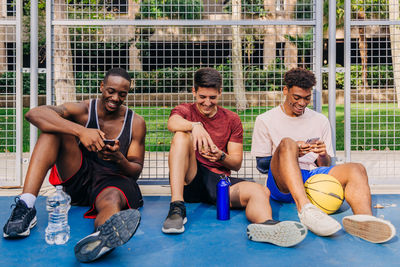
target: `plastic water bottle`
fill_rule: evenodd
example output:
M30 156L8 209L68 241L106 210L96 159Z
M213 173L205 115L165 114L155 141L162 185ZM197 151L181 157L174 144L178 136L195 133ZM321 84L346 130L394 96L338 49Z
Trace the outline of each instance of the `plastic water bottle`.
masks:
M229 220L230 218L230 200L229 193L230 184L231 184L228 177L224 175L223 175L217 185L217 219L220 220Z
M46 208L49 214L48 225L45 231L45 239L48 244L54 244L58 245L65 244L69 240L70 234L70 228L68 224L68 212L70 208L70 204L71 200L70 196L62 190L62 186L58 185L60 186L56 186L56 192L52 195L47 198L46 204Z

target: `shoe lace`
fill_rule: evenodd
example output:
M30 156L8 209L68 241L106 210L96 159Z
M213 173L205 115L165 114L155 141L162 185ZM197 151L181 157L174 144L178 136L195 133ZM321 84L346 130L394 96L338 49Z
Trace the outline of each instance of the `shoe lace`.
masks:
M182 218L184 215L184 207L183 207L180 205L175 203L171 203L170 208L168 215L168 217L174 214L179 214Z
M313 207L311 206L307 208L311 212L309 212L315 220L321 220L326 219L326 215L316 207Z
M28 210L23 204L20 200L19 202L20 198L18 197L16 197L14 201L15 201L15 204L13 204L12 203L11 208L15 207L14 208L11 215L11 220L17 220L21 219L26 215Z

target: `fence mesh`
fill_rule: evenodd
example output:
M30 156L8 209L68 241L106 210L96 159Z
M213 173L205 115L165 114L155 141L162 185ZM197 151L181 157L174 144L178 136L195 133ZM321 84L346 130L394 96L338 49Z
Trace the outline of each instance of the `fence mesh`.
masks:
M53 100L57 98L57 81L68 76L71 82L60 86L76 93L76 99L81 100L96 96L99 92L99 84L106 71L112 67L123 67L129 71L134 81L131 92L126 103L145 119L147 126L145 167L140 182L167 182L168 174L167 159L172 135L165 126L171 109L178 104L193 101L191 92L194 71L202 67L213 67L220 71L223 76L223 94L220 104L240 114L245 131L244 142L245 153L243 167L235 176L257 179L261 177L255 169L254 160L249 155L253 125L256 116L280 103L283 73L292 67L300 66L312 69L315 61L314 45L315 41L315 31L313 23L315 6L313 1L209 1L205 0L165 1L156 0L130 1L99 1L95 4L85 4L81 1L54 1L54 31L64 33L62 37L54 35L53 82L56 91ZM243 21L258 21L255 26L247 26ZM238 101L241 96L248 99L243 104ZM94 20L102 20L103 24L93 23ZM70 22L62 24L57 22L62 20ZM91 19L90 23L80 20ZM164 22L173 21L170 25ZM278 21L285 22L280 26Z
M17 131L16 120L16 91L16 64L17 60L16 55L16 12L13 3L9 1L0 1L0 100L0 185L17 185L19 181L19 177L16 177L16 135Z
M352 1L351 44L351 104L351 142L352 158L358 159L363 158L363 163L368 166L369 175L373 178L373 183L396 183L400 174L399 164L400 160L398 150L400 150L400 104L399 100L400 92L400 72L399 68L400 58L400 34L399 1L381 1ZM357 22L367 22L362 24Z

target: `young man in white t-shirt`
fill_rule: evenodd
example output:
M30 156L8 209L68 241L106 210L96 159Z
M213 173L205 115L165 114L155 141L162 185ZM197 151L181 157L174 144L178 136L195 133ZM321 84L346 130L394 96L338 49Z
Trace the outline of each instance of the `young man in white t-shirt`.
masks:
M296 68L287 72L284 77L285 85L282 92L286 96L284 103L258 116L255 123L252 144L252 155L257 158L257 168L264 173L269 173L266 184L271 192L271 198L278 201L287 202L292 202L296 204L300 221L316 234L322 236L329 236L340 230L341 226L337 221L320 210L315 206L311 204L305 193L304 182L313 175L322 173L334 176L343 186L346 199L355 215L344 217L342 221L345 230L349 233L374 243L383 243L394 237L396 230L390 222L372 216L371 197L367 173L363 165L358 163L348 163L335 166L331 166L331 157L334 156L331 138L331 130L328 118L306 107L311 101L312 88L316 83L314 74L306 69Z

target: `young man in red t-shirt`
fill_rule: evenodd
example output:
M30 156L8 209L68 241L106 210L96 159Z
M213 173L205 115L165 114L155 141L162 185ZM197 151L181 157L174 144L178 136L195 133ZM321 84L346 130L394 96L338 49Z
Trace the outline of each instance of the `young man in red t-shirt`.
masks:
M168 123L168 129L175 134L172 140L169 156L169 162L171 193L171 200L169 213L162 227L163 233L184 233L184 225L187 220L184 202L200 202L216 204L216 187L222 175L230 175L231 170L238 171L241 166L243 154L243 129L239 116L235 113L217 105L222 91L222 78L219 72L211 68L203 68L196 72L194 78L194 86L191 91L196 99L195 103L181 104L172 110ZM230 193L230 206L236 208L246 208L246 217L253 223L248 226L247 232L250 239L254 241L266 242L281 246L292 246L302 241L308 232L306 228L302 223L291 221L280 222L272 220L272 213L269 201L269 192L266 187L256 183L230 177L231 184Z

